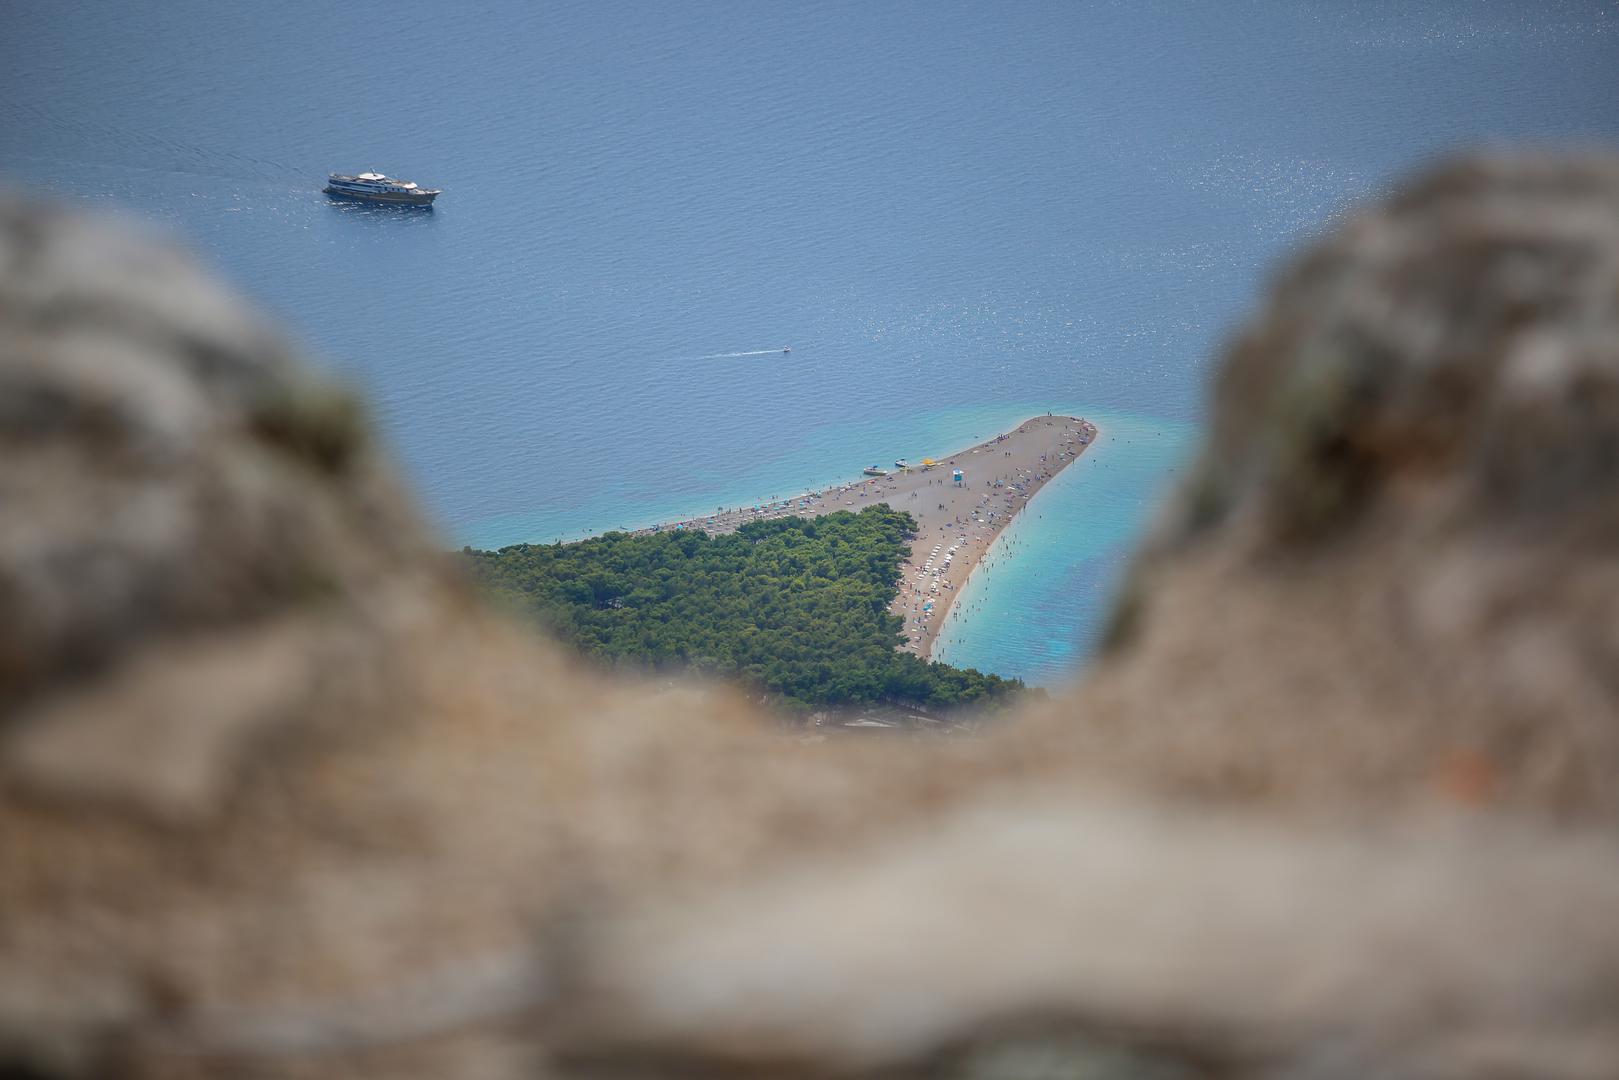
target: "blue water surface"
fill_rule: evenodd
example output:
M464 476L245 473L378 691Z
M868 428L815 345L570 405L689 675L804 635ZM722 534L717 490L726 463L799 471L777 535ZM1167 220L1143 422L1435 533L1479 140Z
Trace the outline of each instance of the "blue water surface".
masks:
M397 0L386 8L320 2L135 4L10 0L0 41L0 176L8 184L135 216L176 234L271 311L374 402L379 424L451 542L486 545L569 536L783 494L854 475L867 463L952 449L1048 407L1103 419L1107 441L1040 495L945 646L947 657L1048 683L1084 659L1105 611L1107 582L1192 437L1212 359L1289 248L1411 168L1449 150L1503 137L1618 139L1619 14L1612 3L1068 0L1047 3L488 0L467 6ZM446 189L431 213L330 203L318 192L326 172L370 167Z

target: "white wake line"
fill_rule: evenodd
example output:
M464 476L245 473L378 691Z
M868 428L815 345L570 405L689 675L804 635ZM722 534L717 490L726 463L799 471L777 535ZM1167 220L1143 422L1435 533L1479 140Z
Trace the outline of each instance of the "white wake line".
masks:
M726 358L736 358L782 354L781 348L719 353L692 357L672 358L665 362L686 362Z

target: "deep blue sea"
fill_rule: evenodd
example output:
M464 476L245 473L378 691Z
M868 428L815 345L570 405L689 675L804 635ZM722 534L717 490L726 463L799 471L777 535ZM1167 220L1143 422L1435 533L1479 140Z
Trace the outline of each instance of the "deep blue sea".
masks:
M367 391L386 434L450 541L488 546L639 524L853 477L866 463L951 449L1049 408L1097 418L1103 442L1043 492L963 600L943 657L1046 684L1075 669L1092 646L1121 557L1190 448L1212 360L1291 247L1420 163L1454 149L1505 138L1619 139L1619 10L1614 3L1063 0L1059 2L532 2L346 4L7 0L0 44L0 182L144 219L176 235L277 316L329 366ZM318 192L327 171L377 169L446 189L429 213L333 204Z

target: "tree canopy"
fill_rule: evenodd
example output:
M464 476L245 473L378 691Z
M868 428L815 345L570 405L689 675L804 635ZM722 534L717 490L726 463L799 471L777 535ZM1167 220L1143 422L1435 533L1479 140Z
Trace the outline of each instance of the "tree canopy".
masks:
M637 535L615 532L573 544L515 545L497 550L464 553L481 585L496 597L533 617L546 631L595 658L616 665L685 669L730 678L804 706L887 702L935 707L1000 703L1023 689L1022 682L927 661L901 651L903 620L887 611L899 585L901 563L916 526L909 514L876 505L855 513L843 511L812 519L793 517L753 523L725 536L686 530Z

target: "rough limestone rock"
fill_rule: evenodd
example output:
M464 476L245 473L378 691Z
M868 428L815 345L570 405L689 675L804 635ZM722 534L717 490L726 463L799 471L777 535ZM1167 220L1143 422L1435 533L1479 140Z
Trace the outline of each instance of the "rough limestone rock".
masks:
M801 742L724 689L607 679L478 606L390 475L351 396L307 370L235 300L152 240L31 203L0 202L0 1059L0 1075L25 1077L643 1077L711 1075L1038 1077L1607 1077L1619 1067L1619 470L1619 160L1528 156L1455 163L1346 223L1282 274L1269 304L1233 346L1216 385L1209 443L1136 564L1105 656L1080 685L985 739Z

